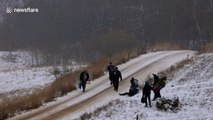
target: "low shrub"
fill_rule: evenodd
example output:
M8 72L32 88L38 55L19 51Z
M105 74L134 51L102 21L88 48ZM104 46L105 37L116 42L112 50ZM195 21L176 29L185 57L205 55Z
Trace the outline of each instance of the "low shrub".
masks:
M169 110L173 112L177 112L179 110L180 106L180 102L178 97L176 98L170 99L162 98L158 99L156 103L156 108L157 106L158 110L166 111L170 111Z
M208 44L203 47L201 51L204 52L213 52L213 42L212 42Z

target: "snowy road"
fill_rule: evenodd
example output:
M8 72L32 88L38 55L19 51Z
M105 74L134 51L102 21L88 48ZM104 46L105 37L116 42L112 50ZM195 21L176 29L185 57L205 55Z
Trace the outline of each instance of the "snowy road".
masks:
M89 83L85 93L83 94L81 90L77 90L71 93L64 97L59 98L54 102L49 103L43 106L38 109L27 112L10 119L13 120L24 120L28 119L33 120L48 120L52 119L61 120L61 119L68 120L73 119L78 117L85 112L89 112L94 110L98 107L102 106L120 97L117 92L113 92L113 87L109 83L108 76L107 74L99 78L90 84ZM123 76L123 80L120 85L118 93L128 91L129 87L129 81L132 76L140 80L140 84L142 84L147 75L161 71L168 68L172 65L182 60L187 58L187 56L191 56L195 53L191 51L163 51L161 52L151 53L144 55L138 57L122 65L118 66L121 71Z

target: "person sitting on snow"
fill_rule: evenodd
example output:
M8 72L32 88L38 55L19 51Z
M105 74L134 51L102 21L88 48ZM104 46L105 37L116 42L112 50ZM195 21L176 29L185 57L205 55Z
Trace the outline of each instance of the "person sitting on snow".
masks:
M126 95L131 96L129 97L133 96L139 92L138 87L139 87L138 82L138 80L133 77L132 77L130 81L131 85L129 91L130 92L122 93L118 94L122 96Z

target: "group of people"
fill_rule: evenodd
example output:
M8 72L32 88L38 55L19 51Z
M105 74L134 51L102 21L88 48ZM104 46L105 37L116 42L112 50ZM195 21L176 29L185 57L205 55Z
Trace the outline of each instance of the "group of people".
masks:
M109 71L109 76L110 84L114 86L114 91L118 91L119 83L119 78L121 82L122 80L122 75L118 68L119 67L114 66L111 61L107 67L108 73ZM90 78L87 70L85 70L81 72L80 76L80 80L78 86L79 84L79 89L81 89L82 87L84 93L85 91L87 82L91 79Z
M144 86L143 89L141 101L143 103L145 103L145 107L146 107L148 106L147 99L149 103L150 108L151 106L151 90L153 90L154 94L154 96L153 101L160 97L161 97L160 91L165 85L166 77L159 78L156 74L153 74L154 81L153 84L151 84L152 80L150 79L147 81L146 81ZM113 85L114 89L114 91L118 91L119 85L119 78L121 82L122 80L122 75L118 68L110 62L109 61L109 66L108 64L107 68L109 75L110 84ZM133 96L139 93L139 87L138 80L133 77L132 77L130 81L130 87L129 91L124 93L123 93L118 94L122 96L124 95ZM80 90L82 87L83 91L85 93L86 83L90 80L88 72L85 69L80 75L80 81L79 86Z
M153 80L150 80L146 81L144 86L143 88L143 92L141 100L142 103L145 103L145 107L147 107L147 99L149 103L150 108L151 106L151 97L150 99L151 94L151 90L153 90L154 94L154 97L152 101L154 101L158 98L161 98L160 90L165 86L166 80L167 79L166 76L165 76L161 78L160 78L155 74L153 74L154 81L152 85L151 83L149 82Z

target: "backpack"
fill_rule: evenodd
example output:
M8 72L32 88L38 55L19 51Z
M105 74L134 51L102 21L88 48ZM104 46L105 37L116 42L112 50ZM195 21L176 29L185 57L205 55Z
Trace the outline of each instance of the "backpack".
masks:
M153 86L153 91L155 92L160 91L164 86L165 88L165 83L166 85L165 80L159 80L157 84Z

